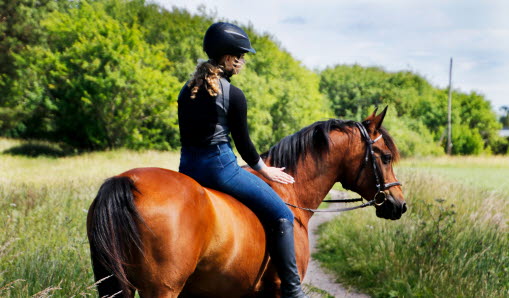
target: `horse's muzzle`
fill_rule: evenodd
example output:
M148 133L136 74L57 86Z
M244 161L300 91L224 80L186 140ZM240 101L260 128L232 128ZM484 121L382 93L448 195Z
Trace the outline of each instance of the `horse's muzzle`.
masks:
M405 202L400 202L394 199L391 195L386 193L386 197L382 204L376 204L376 215L381 218L389 219L394 220L400 219L403 213L407 212L407 207Z

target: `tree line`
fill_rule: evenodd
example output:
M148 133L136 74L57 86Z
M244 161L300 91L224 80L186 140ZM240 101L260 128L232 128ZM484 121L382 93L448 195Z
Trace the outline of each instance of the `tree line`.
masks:
M54 0L0 0L0 135L19 138L42 139L61 142L79 150L100 150L116 148L175 150L180 146L176 102L179 90L189 78L199 58L207 58L202 49L203 34L216 17L204 11L196 15L177 8L170 10L144 0L95 0L82 1ZM446 118L447 90L434 87L421 76L407 71L392 73L376 67L363 67L356 65L335 65L320 71L310 71L287 52L268 34L260 34L250 26L244 26L259 54L247 56L247 67L232 82L243 90L248 100L250 133L254 143L263 151L285 136L315 121L333 117L360 120L371 112L375 106L390 105L390 113L385 122L404 156L444 154ZM508 141L496 134L501 125L484 96L475 92L465 93L455 90L453 116L453 150L454 154L507 153Z

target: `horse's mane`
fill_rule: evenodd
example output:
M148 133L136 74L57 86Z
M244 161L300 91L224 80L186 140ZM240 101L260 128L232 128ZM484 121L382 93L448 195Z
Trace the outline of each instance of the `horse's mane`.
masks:
M350 120L346 121L338 119L330 119L323 121L319 121L312 124L291 135L285 137L275 145L269 149L269 151L262 154L263 159L270 159L272 166L279 167L285 167L287 172L295 174L299 161L309 155L316 161L320 161L329 150L330 139L329 134L333 129L350 135L354 131L351 128L355 127L356 122ZM393 160L396 161L399 159L399 152L392 138L383 127L378 130L382 134L385 143L393 155Z

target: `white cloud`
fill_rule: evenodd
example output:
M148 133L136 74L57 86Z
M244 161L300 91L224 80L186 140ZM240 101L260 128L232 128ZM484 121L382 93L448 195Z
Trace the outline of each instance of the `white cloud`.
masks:
M259 32L267 32L276 37L283 47L299 60L312 69L338 64L378 65L390 71L411 70L423 75L435 85L445 87L448 82L449 57L454 57L454 71L453 82L455 87L467 92L473 90L483 93L497 107L509 104L509 96L506 90L509 78L509 1L501 0L478 1L472 0L454 0L450 1L436 0L420 1L392 0L386 1L364 0L359 1L337 0L320 1L261 0L257 1L235 0L204 1L200 0L157 0L169 9L173 5L186 8L195 13L199 5L204 4L209 10L216 11L219 18L239 21L244 24L252 23Z

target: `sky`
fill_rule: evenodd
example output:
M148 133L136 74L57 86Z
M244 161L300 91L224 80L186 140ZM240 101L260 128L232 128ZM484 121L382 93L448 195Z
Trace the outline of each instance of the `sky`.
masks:
M424 0L318 0L312 1L290 0L152 0L168 9L174 7L185 8L192 13L198 13L200 6L204 6L207 12L217 16L218 20L235 21L245 25L251 24L258 33L269 33L284 49L310 69L317 70L338 64L355 64L381 67L388 71L408 70L420 74L435 86L443 88L448 86L450 57L453 57L453 88L465 92L474 91L485 95L497 113L502 105L509 106L509 14L509 0Z

